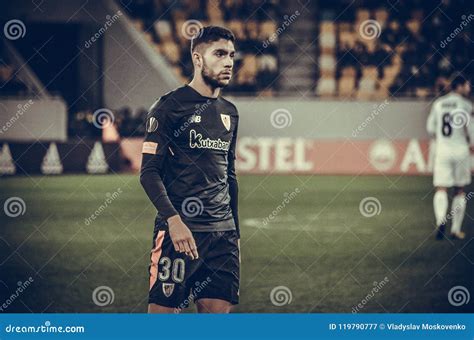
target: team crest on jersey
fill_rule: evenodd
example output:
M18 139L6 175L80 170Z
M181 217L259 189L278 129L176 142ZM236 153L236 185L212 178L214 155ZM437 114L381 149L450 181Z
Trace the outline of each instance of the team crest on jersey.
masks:
M172 294L174 290L175 284L173 283L163 283L162 286L163 293L166 297L170 297Z
M221 114L221 119L223 124L227 130L228 131L229 131L231 126L231 122L230 115L228 114Z
M157 130L158 126L158 120L156 118L152 117L150 117L147 121L146 127L146 131L149 133L155 132Z

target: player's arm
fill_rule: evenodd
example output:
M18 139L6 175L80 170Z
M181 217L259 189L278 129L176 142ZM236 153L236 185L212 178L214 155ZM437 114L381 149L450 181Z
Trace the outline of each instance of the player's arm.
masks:
M470 115L469 120L468 118L466 126L467 134L467 139L470 146L470 152L474 154L474 114L472 105L470 105L468 109L468 111Z
M196 244L191 232L188 227L184 224L169 198L162 179L163 171L163 163L167 157L170 140L169 136L170 126L168 113L165 109L161 108L158 102L153 105L148 115L145 140L143 144L142 153L142 163L140 177L140 182L150 200L162 216L167 220L171 239L176 251L180 252L184 252L193 259L198 258L198 254Z
M430 113L427 120L426 127L427 131L431 138L435 138L436 134L436 127L437 129L436 120L436 102L432 105Z
M236 150L237 136L238 124L237 124L230 146L229 150L228 159L228 166L227 170L229 190L230 200L230 204L235 224L238 237L240 240L240 231L238 211L238 183L235 168Z

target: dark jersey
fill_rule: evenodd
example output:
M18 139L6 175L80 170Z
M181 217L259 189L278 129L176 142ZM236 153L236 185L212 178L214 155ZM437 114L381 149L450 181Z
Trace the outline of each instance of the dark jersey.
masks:
M236 107L222 97L214 98L204 97L187 84L161 97L151 108L147 118L145 142L143 148L143 159L141 181L149 197L158 209L155 225L162 230L167 228L166 218L178 213L191 231L223 231L238 229L236 180L234 164L238 122L238 115Z

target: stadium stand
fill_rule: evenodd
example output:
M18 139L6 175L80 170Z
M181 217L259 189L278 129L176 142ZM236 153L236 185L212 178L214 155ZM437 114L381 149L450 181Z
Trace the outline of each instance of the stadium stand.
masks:
M323 47L321 56L329 57L325 63L329 65L319 74L317 95L336 95L347 98L368 99L381 99L389 96L416 97L420 98L437 95L446 91L449 76L456 70L461 70L473 80L473 66L470 62L474 55L473 50L467 48L473 37L473 27L461 24L467 28L455 30L452 20L469 21L473 19L472 14L468 17L459 11L460 6L459 1L444 1L440 7L435 8L435 4L421 1L398 1L390 12L375 2L364 1L359 9L346 16L333 17L335 5L328 2L325 9L321 12L320 34L320 43ZM444 39L454 30L456 36L450 44L445 44ZM335 74L327 71L330 67L336 68ZM334 63L334 52L337 57Z
M315 74L313 81L314 95L322 97L339 97L365 100L386 98L390 96L411 97L425 97L437 95L443 92L447 85L449 77L454 70L463 70L472 80L474 68L469 62L473 57L474 51L466 47L473 39L473 27L468 25L448 44L443 44L443 31L447 37L453 29L451 20L445 20L446 17L473 20L462 13L458 13L461 1L444 1L440 8L429 2L416 0L397 1L390 9L388 3L369 1L357 1L358 10L344 12L344 7L350 4L346 1L337 2L320 1L318 5L308 4L299 12L311 12L311 18L303 15L298 20L316 22L315 30L308 22L306 34L317 47L313 56L310 48L305 48L309 58L316 62L298 79L290 79L291 83L300 84L305 83L305 76ZM182 29L187 20L196 20L203 24L220 24L229 27L237 36L239 53L236 60L236 77L227 92L246 95L273 95L286 94L286 78L277 76L285 73L280 61L283 57L294 60L304 56L300 50L288 51L279 44L285 39L285 31L265 49L264 44L277 30L294 5L287 1L271 1L259 9L260 1L219 1L211 0L179 2L179 6L168 7L167 1L140 0L124 7L149 42L154 45L156 51L164 55L180 79L184 82L191 76L192 68L189 52L189 41L182 33ZM300 66L298 62L289 64L295 69ZM363 34L363 29L368 29L367 36Z
M459 70L474 82L474 50L469 47L474 39L473 15L459 9L470 8L469 1L443 1L441 5L419 0L401 0L391 4L368 0L354 2L321 0L303 3L287 0L273 0L265 2L254 0L185 0L174 2L163 0L114 1L132 21L132 25L140 32L156 53L162 55L181 84L188 82L192 74L192 65L189 50L189 26L222 25L232 29L237 39L237 50L234 79L223 93L250 97L279 96L312 97L357 100L379 100L392 97L432 98L446 91L452 73ZM77 85L81 83L76 62L64 70L63 76L53 78L70 60L74 60L74 54L40 53L53 62L47 63L28 46L33 46L34 36L54 34L56 38L46 46L57 43L66 51L73 51L80 41L78 25L37 24L31 23L27 37L15 43L17 50L25 56L34 55L29 64L40 80L52 91L65 99L69 110L68 133L70 137L99 137L100 133L93 125L93 113L101 107L101 81L94 82L87 101ZM146 107L130 109L123 103L113 108L116 127L122 137L142 136ZM32 87L18 79L15 67L1 49L0 54L0 87L4 96L20 95ZM100 48L93 46L98 50L82 56L82 67L95 55L99 55ZM100 70L88 78L99 78ZM100 58L90 60L97 64Z
M261 1L200 1L182 1L171 8L167 8L167 1L134 1L129 5L123 6L127 12L134 20L135 26L142 31L147 41L152 44L157 52L164 55L176 74L182 82L188 81L192 75L192 64L189 49L190 35L185 33L187 25L190 30L201 25L213 24L226 26L232 30L237 37L238 54L236 58L236 77L232 85L226 90L235 94L256 95L254 94L271 95L277 90L275 79L279 72L277 48L278 41L269 38L277 31L277 26L282 15L279 11L278 1L270 1L261 7ZM242 18L248 18L245 22ZM194 19L200 23L193 22Z

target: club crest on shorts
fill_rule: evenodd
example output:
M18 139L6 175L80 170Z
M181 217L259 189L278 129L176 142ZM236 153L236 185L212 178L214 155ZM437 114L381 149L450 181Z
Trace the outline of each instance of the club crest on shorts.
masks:
M231 122L230 115L228 114L220 114L222 122L225 128L229 131L231 126Z
M163 293L166 297L170 297L172 294L174 290L175 284L173 283L163 283L162 286Z

